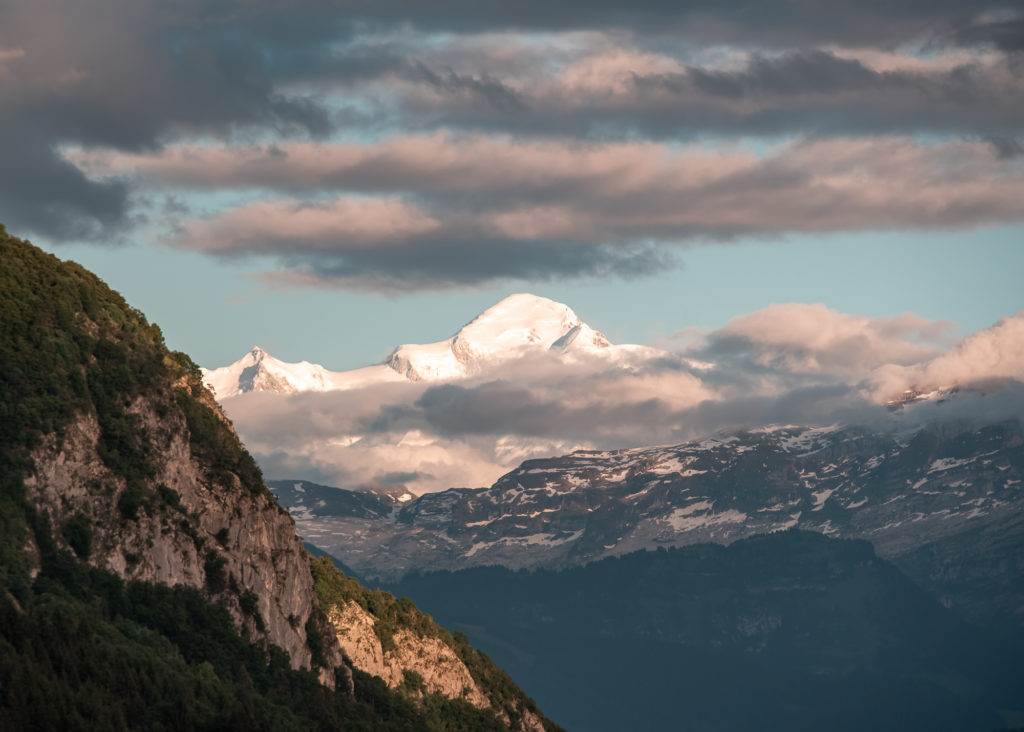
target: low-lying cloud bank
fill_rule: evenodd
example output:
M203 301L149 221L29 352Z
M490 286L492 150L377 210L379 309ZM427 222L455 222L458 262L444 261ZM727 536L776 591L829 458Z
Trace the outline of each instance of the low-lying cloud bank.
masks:
M475 377L447 383L388 383L353 390L285 395L254 392L229 399L225 404L241 435L271 477L300 477L345 487L405 485L417 492L486 485L527 458L561 454L580 448L603 449L682 442L722 430L777 424L827 425L837 422L899 427L937 419L994 420L1024 417L1024 310L956 343L950 338L950 323L931 321L912 314L880 319L844 314L819 305L786 304L773 306L733 320L681 353L651 353L621 368L604 361L566 363L552 356L508 362ZM943 403L911 403L895 414L889 403L914 393L961 387L959 395Z

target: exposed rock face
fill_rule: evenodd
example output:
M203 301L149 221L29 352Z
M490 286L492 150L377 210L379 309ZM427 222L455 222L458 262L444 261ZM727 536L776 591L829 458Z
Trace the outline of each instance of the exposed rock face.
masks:
M459 716L481 729L544 730L554 732L560 728L542 715L532 700L489 658L471 647L463 634L448 632L406 598L398 598L388 592L367 589L338 569L328 556L311 559L310 565L315 587L339 643L353 667L382 679L388 686L411 698L436 703L438 696L451 700L451 709L461 709Z
M320 614L305 553L291 519L268 493L253 494L231 473L226 484L212 481L190 450L188 426L182 414L140 397L128 409L149 443L156 476L148 483L159 505L128 518L117 506L126 489L126 480L105 467L97 450L101 429L94 414L80 414L59 436L51 435L31 454L36 470L25 481L29 499L59 528L75 515L85 516L93 530L88 562L113 571L127 579L206 587L226 603L239 626L252 640L263 638L287 651L294 667L310 667L312 659L306 636L306 623ZM329 668L342 663L340 650L330 641L324 651ZM333 671L323 670L323 681L333 683ZM57 541L67 543L58 530Z
M448 698L463 699L481 709L491 705L478 687L466 666L449 647L436 638L419 636L404 628L394 634L394 648L384 652L381 642L374 630L376 619L353 601L347 601L344 606L332 608L328 616L335 629L340 646L355 667L382 678L393 689L403 684L408 670L417 673L423 680L423 690L427 693L439 693Z

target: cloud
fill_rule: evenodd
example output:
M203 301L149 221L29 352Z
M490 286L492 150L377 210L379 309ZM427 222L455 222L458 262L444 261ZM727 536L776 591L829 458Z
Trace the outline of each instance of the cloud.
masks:
M889 365L878 369L870 379L874 398L880 401L898 398L906 390L925 392L963 386L989 391L999 390L1009 382L1024 382L1024 310L1004 318L994 325L972 334L947 352L925 362L909 366Z
M1024 19L1019 12L998 12L992 13L983 13L972 17L966 21L961 20L954 23L950 36L953 42L968 46L991 46L1004 51L1016 53L1024 50Z
M526 459L567 453L575 449L610 449L678 443L726 430L754 428L771 424L829 425L837 422L886 429L907 429L936 421L999 420L1021 416L999 399L1024 392L1024 311L956 342L951 336L951 324L911 314L876 318L834 311L821 305L778 304L738 318L678 354L626 347L616 358L580 355L570 360L545 352L492 365L476 376L445 383L429 382L392 383L344 391L287 395L252 393L226 400L226 408L245 441L273 476L311 477L348 488L402 483L417 492L488 484ZM894 414L885 404L905 388L967 386L948 408L913 404Z
M0 215L12 228L57 239L116 239L159 217L160 179L124 166L115 173L84 175L64 154L102 151L147 157L179 144L196 148L256 140L300 154L296 142L346 133L350 138L413 138L425 132L503 134L523 143L509 152L522 154L536 140L602 145L611 140L679 140L767 133L853 135L938 133L991 141L1007 161L1022 123L1019 17L999 4L949 0L941 3L895 2L878 9L847 1L812 8L795 0L732 4L693 0L677 3L468 3L457 0L329 3L324 0L165 3L154 0L87 0L58 8L50 1L15 0L5 5L0 33ZM474 228L533 231L536 240L634 246L682 236L737 233L728 225L670 220L639 226L648 213L629 201L636 215L615 232L609 215L584 230L594 211L562 201L548 206L542 184L499 210L482 210ZM326 176L323 190L312 192L299 180L300 206L266 201L260 205L291 211L293 225L301 231L340 180L360 177L356 166ZM314 278L336 269L335 283L378 278L373 265L305 261L288 274ZM581 268L591 272L649 269L649 249L617 257L597 246L600 264ZM451 179L447 205L438 209L435 199L405 203L446 219L456 213L456 194L466 209L481 197ZM360 167L382 195L396 187L375 160L364 159ZM546 163L533 157L535 181L546 177ZM457 172L434 157L440 179ZM567 246L568 260L582 262L583 250ZM737 231L785 228L740 223ZM984 171L998 189L1003 171ZM977 221L1002 220L999 213L980 213ZM287 186L275 172L271 186ZM906 225L882 216L882 225ZM497 194L494 183L481 196ZM199 163L190 178L202 177Z
M1004 7L999 3L980 3L969 0L945 0L931 4L902 0L875 6L849 0L812 5L798 0L747 0L729 3L696 0L668 3L658 0L645 0L624 4L615 0L571 1L554 4L537 0L511 3L489 0L468 3L463 0L437 0L427 3L408 0L360 0L344 6L348 17L377 25L411 25L419 29L469 33L485 30L562 31L574 29L621 29L691 41L696 39L708 44L757 43L770 46L823 43L861 44L889 48L913 39L939 37L967 18L985 17L985 11Z
M320 83L358 95L379 119L414 120L416 127L492 131L537 135L569 135L598 139L646 136L662 139L761 134L912 134L916 132L961 135L1011 136L1021 127L1024 84L1016 56L990 47L945 49L927 57L918 52L856 47L812 45L780 50L732 49L727 53L676 47L644 37L591 33L556 55L548 43L531 47L506 34L496 38L505 53L458 41L440 47L401 36L358 42L335 59L334 75L317 76Z
M670 264L674 245L794 232L965 228L1024 220L1024 158L1000 158L986 142L962 140L927 144L904 138L809 139L777 145L761 155L739 148L672 147L654 142L581 143L561 140L522 140L504 137L433 135L395 138L365 145L296 143L262 147L173 147L152 156L79 152L73 158L94 176L115 175L128 170L179 188L214 186L252 192L276 188L281 194L181 223L168 241L171 245L223 256L273 255L291 283L376 289L465 287L499 280L646 274Z
M912 365L938 357L949 343L953 324L945 321L932 321L911 313L893 317L870 318L866 316L840 313L821 304L788 303L771 306L745 316L734 318L723 328L708 335L704 346L696 354L697 358L738 364L749 372L775 372L787 374L832 376L847 381L860 379L875 369L887 364Z
M285 249L294 254L319 251L330 248L335 242L342 241L353 250L389 246L395 243L430 235L440 227L440 223L418 207L393 198L340 198L328 202L303 204L284 201L267 201L248 204L211 218L186 223L179 238L185 246L211 252L229 252L244 249L251 251Z
M61 157L59 149L65 143L136 151L156 148L171 137L183 135L226 135L237 129L254 128L324 134L329 127L326 111L308 96L286 94L275 88L265 51L252 36L228 31L201 2L171 5L151 1L93 0L57 7L53 3L19 0L5 5L0 30L0 46L3 50L0 94L0 214L9 226L57 238L96 238L116 232L132 223L131 189L128 180L90 180Z
M700 129L723 128L750 134L798 131L817 134L929 132L1010 134L1021 125L1020 99L1024 96L1024 83L1002 57L970 59L951 68L920 66L879 70L853 55L818 49L794 51L774 56L753 55L738 71L690 67L677 73L635 74L639 123Z
M950 384L969 384L973 381L1008 379L1024 379L1024 310L1015 315L1003 318L995 325L971 335L950 352L930 362L924 372L924 379L928 385L942 386Z
M485 74L478 77L458 74L450 68L438 73L420 62L413 62L403 73L411 81L424 83L445 95L456 94L466 94L473 99L481 99L496 110L503 112L525 111L527 105L519 93L499 80Z

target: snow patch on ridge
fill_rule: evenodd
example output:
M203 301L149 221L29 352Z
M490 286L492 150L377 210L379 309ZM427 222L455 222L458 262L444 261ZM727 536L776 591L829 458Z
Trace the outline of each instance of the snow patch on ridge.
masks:
M559 538L556 534L548 533L541 533L516 537L504 537L490 542L476 542L463 556L469 558L481 551L485 551L493 547L501 545L512 546L535 546L552 547L576 541L583 535L585 530L581 529Z

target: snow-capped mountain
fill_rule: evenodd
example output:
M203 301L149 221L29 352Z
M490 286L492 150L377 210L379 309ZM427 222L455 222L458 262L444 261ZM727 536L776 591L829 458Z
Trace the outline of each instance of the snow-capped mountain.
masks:
M674 446L610 451L578 451L562 457L527 461L486 489L454 489L403 502L377 495L378 510L372 519L348 511L343 503L328 501L330 489L313 501L289 500L303 537L370 577L395 578L411 570L452 569L494 564L510 567L566 567L637 550L709 542L728 543L748 536L796 527L840 537L865 539L949 603L968 606L982 596L1010 616L1024 608L1024 434L1018 421L965 431L946 426L893 435L854 427L780 427L740 432Z
M613 347L605 336L586 325L567 305L529 294L516 294L506 298L481 314L449 339L431 344L401 345L386 361L395 371L414 381L455 379L475 374L487 365L533 353L548 352L569 355L592 355Z
M336 372L306 361L290 363L276 359L257 346L236 362L224 367L203 371L205 380L220 399L255 391L286 393L348 389L379 383L410 381L446 381L477 375L503 362L547 353L569 364L591 360L625 366L631 363L665 355L657 349L635 345L614 345L602 334L581 321L570 306L530 294L513 294L485 311L447 340L434 343L400 345L383 363L349 371Z
M358 387L370 384L402 380L393 370L383 365L374 366L343 372L332 372L320 365L304 361L293 363L281 361L271 356L258 346L254 346L247 354L231 365L211 370L203 369L204 381L214 392L219 400L249 392L293 393L307 391L325 391Z

